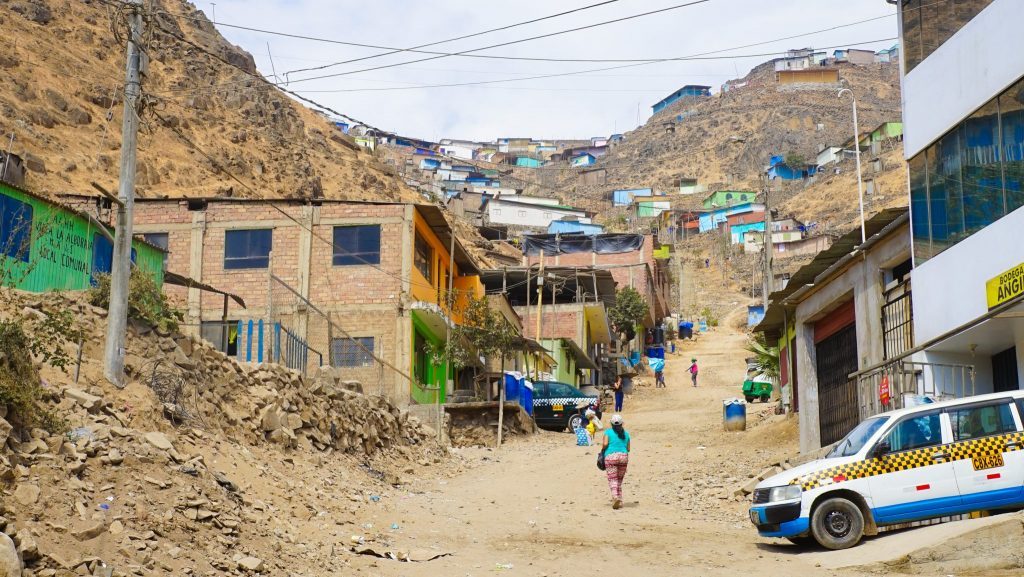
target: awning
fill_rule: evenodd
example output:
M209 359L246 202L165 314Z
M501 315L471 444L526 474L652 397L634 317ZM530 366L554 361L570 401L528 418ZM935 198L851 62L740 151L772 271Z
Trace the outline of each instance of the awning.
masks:
M568 349L573 356L579 369L599 370L598 366L575 341L571 339L564 338L558 340Z
M224 295L232 299L243 308L247 307L242 298L232 293L226 292L201 282L170 271L165 271L164 276L164 283L167 284L189 288L196 288L203 291Z

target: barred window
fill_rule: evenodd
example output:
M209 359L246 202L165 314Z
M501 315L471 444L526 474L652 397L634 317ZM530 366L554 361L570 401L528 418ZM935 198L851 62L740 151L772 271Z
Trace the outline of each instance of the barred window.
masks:
M337 367L365 367L373 365L374 337L358 337L356 338L337 338L333 340L331 348L332 366Z

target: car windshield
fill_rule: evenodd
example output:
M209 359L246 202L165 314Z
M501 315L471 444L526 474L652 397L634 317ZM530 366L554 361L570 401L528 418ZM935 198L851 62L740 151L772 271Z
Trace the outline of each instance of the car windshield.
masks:
M855 428L828 453L825 458L832 458L850 456L859 452L867 442L890 417L873 417L862 422Z

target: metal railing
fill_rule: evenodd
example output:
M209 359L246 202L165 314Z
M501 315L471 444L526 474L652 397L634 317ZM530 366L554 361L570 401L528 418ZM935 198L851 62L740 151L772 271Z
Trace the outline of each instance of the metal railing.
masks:
M973 365L963 365L921 362L915 362L901 359L892 362L869 372L858 375L853 379L856 385L859 404L860 418L864 419L882 412L914 406L923 402L925 398L933 400L944 400L968 397L976 394L975 381L976 373ZM885 388L886 384L890 395L888 402L883 402L880 393Z
M893 359L913 347L913 319L911 291L907 290L902 294L889 299L882 307L882 320L884 355L884 359Z

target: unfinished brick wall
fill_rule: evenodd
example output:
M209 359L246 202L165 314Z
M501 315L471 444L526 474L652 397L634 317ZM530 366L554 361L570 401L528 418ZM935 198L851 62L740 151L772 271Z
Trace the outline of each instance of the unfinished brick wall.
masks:
M544 305L543 310L541 333L543 339L558 338L565 338L572 339L583 347L583 337L580 333L580 325L583 314L582 305L569 304L565 305ZM537 306L528 307L520 306L514 309L523 319L524 337L537 339L536 331Z

